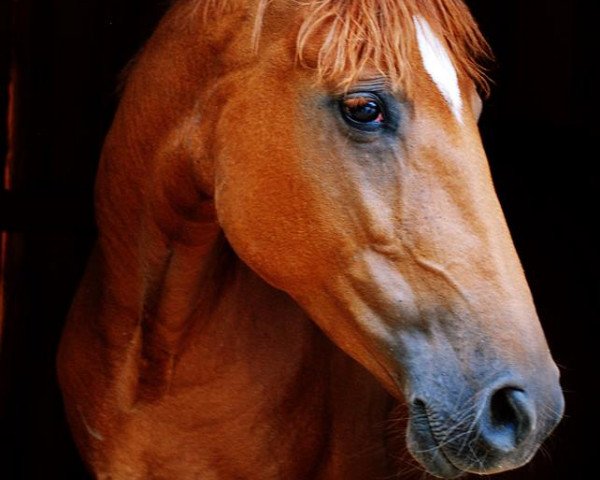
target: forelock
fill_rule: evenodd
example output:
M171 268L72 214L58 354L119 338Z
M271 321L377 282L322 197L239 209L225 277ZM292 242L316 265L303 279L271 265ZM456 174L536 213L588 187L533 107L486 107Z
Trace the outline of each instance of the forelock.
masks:
M416 44L415 18L419 17L425 20L446 48L459 75L470 77L485 94L488 90L487 78L481 61L491 58L491 52L476 23L462 0L297 0L298 8L305 10L296 41L297 58L301 64L311 66L323 82L331 83L342 89L348 88L368 70L375 71L386 78L395 87L402 87L408 92L412 91L414 76L410 60ZM204 18L212 18L244 3L242 0L203 0ZM257 0L254 15L254 42L259 43L265 14L270 4L280 0ZM313 52L317 44L316 58L307 63L309 52Z

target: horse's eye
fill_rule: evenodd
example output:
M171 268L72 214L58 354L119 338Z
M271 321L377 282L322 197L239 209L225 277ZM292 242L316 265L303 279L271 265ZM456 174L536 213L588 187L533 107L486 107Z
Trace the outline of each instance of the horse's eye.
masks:
M371 93L353 93L345 96L341 99L341 111L344 118L351 126L362 129L375 130L382 126L385 121L384 109L381 98Z

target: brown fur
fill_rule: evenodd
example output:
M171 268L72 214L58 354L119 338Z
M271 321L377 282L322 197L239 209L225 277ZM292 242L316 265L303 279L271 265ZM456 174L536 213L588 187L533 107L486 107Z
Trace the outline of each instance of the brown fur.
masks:
M416 6L455 48L479 49L470 18L457 1L403 2L298 2L294 0L208 2L182 0L166 16L132 68L99 165L96 200L99 239L65 327L58 360L59 376L69 420L80 452L96 478L119 480L155 479L368 480L394 477L401 469L403 402L425 394L433 411L451 411L450 420L437 422L447 435L473 425L452 423L452 418L470 418L476 402L498 377L514 371L531 389L540 412L535 436L501 464L473 463L467 454L456 456L463 469L483 473L514 467L526 461L558 418L557 377L524 276L494 191L476 126L477 99L467 62L459 69L464 121L460 126L425 71L413 46L399 54L397 40L415 41L381 23L380 7L400 26L408 24ZM334 106L339 94L327 79L330 75L335 83L352 81L355 89L385 88L402 117L396 133L356 141ZM382 34L367 49L369 64L363 62L360 32ZM389 85L401 79L411 85L412 97ZM451 50L458 66L465 61L467 50ZM335 13L352 14L357 23L331 16ZM349 44L327 34L340 31ZM258 30L261 38L257 48L251 43ZM391 77L374 79L383 69Z

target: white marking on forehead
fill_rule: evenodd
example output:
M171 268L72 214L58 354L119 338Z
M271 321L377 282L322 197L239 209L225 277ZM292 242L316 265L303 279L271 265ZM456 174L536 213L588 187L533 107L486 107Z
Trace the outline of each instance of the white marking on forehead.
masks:
M440 40L432 30L428 22L422 16L414 16L413 19L415 25L418 44L425 69L435 83L452 110L457 119L462 123L462 99L456 71L446 49Z

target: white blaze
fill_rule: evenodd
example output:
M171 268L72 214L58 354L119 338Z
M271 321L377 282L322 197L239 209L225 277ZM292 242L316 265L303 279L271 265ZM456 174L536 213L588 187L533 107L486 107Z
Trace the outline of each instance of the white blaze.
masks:
M425 69L432 79L449 105L456 118L462 123L462 99L456 71L446 49L442 43L432 30L428 22L420 16L415 16L413 19L415 25L418 44L422 59Z

